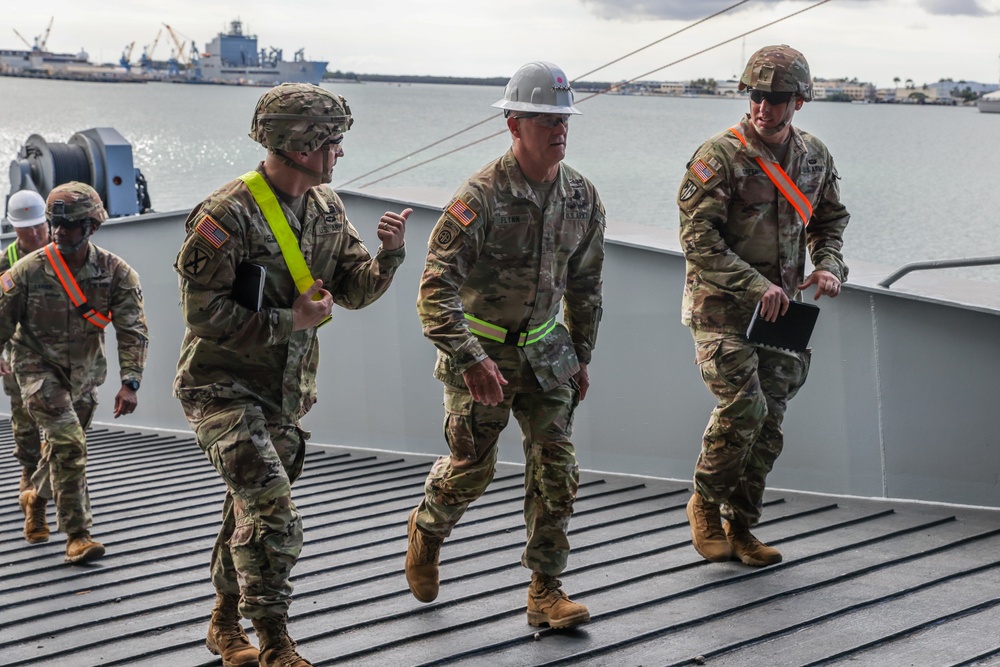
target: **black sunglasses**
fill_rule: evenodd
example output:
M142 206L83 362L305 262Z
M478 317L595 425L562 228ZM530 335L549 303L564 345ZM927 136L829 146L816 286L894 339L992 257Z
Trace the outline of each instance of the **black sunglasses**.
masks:
M772 106L776 106L788 103L794 93L788 92L767 92L751 88L747 89L752 102L759 104L765 100Z
M53 217L50 222L50 227L60 227L67 230L71 230L83 228L92 222L91 218L71 221L65 218L59 217Z

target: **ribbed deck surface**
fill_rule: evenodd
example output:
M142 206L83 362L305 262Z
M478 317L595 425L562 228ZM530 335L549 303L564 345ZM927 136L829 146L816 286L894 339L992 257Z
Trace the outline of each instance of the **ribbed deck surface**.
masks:
M502 467L487 495L471 508L442 550L442 592L435 603L423 605L411 597L402 574L406 515L420 498L430 459L312 446L294 497L304 516L307 543L294 573L295 591L290 627L302 653L318 665L665 666L672 665L1000 665L1000 512L783 494L771 495L757 536L782 550L786 560L775 566L755 570L738 563L708 564L693 551L684 510L690 486L658 480L584 474L572 528L573 553L563 585L573 598L590 606L593 621L573 631L537 631L526 623L524 608L528 575L518 562L523 544L522 485L519 467ZM9 424L0 423L0 664L41 666L138 665L191 666L222 664L204 648L204 635L213 597L207 569L223 495L223 485L192 439L147 432L98 429L91 431L89 474L95 520L94 536L108 547L107 557L87 566L63 564L64 535L54 533L47 544L27 545L16 500L18 467L10 456Z

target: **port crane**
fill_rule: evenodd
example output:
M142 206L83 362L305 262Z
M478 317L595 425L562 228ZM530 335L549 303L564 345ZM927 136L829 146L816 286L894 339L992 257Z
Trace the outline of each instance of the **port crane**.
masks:
M33 51L45 51L46 49L47 41L49 37L54 18L54 15L50 20L43 36L35 36L34 46L15 28L13 31L26 46Z
M164 23L163 25L166 29L168 34L176 47L176 59L179 64L184 65L189 64L189 60L185 52L185 42L182 42L170 25Z
M143 52L140 58L140 65L144 68L148 69L152 68L153 62L153 54L158 44L162 32L162 28L159 29L151 45L144 46Z
M130 71L131 67L131 58L135 44L135 40L128 44L123 51L120 61L120 65L126 69L126 71Z

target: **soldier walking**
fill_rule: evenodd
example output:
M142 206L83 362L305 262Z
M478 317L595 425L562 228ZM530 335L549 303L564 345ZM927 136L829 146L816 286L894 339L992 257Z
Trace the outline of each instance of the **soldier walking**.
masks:
M0 277L0 344L11 343L11 366L29 415L41 427L46 443L30 486L19 495L26 512L25 539L31 543L48 541L50 533L46 518L46 504L51 497L55 501L58 529L67 535L66 562L86 562L104 556L105 547L90 537L93 520L86 474L87 454L86 430L90 425L97 402L97 389L106 380L107 366L104 348L104 328L113 323L117 340L121 387L115 398L114 417L131 414L137 406L137 393L147 357L148 335L138 274L123 260L89 241L107 217L99 195L87 184L72 182L55 187L46 199L46 216L53 242L21 260Z
M227 484L221 527L211 558L211 576L217 594L205 645L225 666L304 667L312 664L300 655L286 628L292 588L289 578L303 545L302 519L291 496L291 486L303 470L306 434L299 422L316 401L316 377L319 361L318 326L329 320L334 304L351 310L368 306L385 293L404 256L404 224L412 209L382 215L377 234L382 244L373 258L346 216L342 200L328 185L353 118L344 98L311 84L282 84L263 94L254 113L250 137L269 151L257 168L221 187L193 210L186 222L187 236L174 265L180 276L181 304L186 327L174 390L203 451ZM262 281L263 303L249 303L235 296L248 291L246 280ZM241 615L252 620L261 648L252 647L239 621ZM256 265L257 274L243 272L250 265Z
M564 163L570 116L581 113L573 106L573 93L563 70L547 62L532 62L519 69L507 84L503 99L493 105L502 109L513 141L507 153L475 174L458 190L431 234L417 305L424 333L438 349L434 375L444 383L445 437L451 454L436 461L425 483L425 497L409 516L405 574L413 595L424 603L439 595L439 549L469 505L483 494L494 476L498 438L513 412L522 430L525 462L523 506L528 540L520 562L532 572L527 605L528 623L564 629L590 620L587 607L568 598L558 577L566 568L570 547L567 531L578 489L578 464L570 437L574 411L589 388L588 370L601 316L605 213L594 185ZM563 322L556 321L562 303Z
M807 60L800 52L785 45L763 47L749 59L738 88L749 92L750 111L740 123L706 141L692 157L678 194L681 245L687 259L681 321L692 328L696 360L706 385L718 401L705 431L694 475L695 492L686 507L695 550L709 561L739 560L752 567L778 563L782 557L779 551L759 541L750 531L761 516L765 480L783 447L782 422L788 402L805 383L811 354L756 346L744 337L756 306L760 305L760 316L772 322L787 311L790 299L801 298L800 291L815 285L815 298L837 296L848 273L841 251L844 231L850 216L840 200L839 176L829 151L819 139L792 126L792 117L814 94ZM815 269L804 279L806 247Z
M14 229L16 237L0 256L0 274L7 271L20 259L49 243L49 233L45 215L45 200L39 193L29 190L21 190L10 196L7 206L7 221ZM21 474L19 484L19 504L21 494L31 486L31 477L36 469L41 456L41 443L38 424L29 415L22 399L20 388L10 366L11 347L9 342L0 361L0 372L4 393L10 398L11 410L11 425L14 442L13 456L21 465ZM21 511L26 509L21 503Z

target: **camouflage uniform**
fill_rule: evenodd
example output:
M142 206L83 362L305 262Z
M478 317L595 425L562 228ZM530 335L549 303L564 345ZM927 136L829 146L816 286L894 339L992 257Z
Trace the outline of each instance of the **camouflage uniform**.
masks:
M417 305L424 333L437 347L436 377L444 382L445 434L451 454L436 461L425 483L425 496L418 508L417 525L429 533L446 538L469 505L483 494L494 475L498 438L512 410L522 430L525 459L525 517L528 538L521 564L534 571L556 576L565 569L569 550L567 532L578 485L578 468L570 434L579 392L573 377L591 359L601 314L605 211L592 184L564 163L548 197L543 201L523 176L512 150L484 168L461 187L432 232ZM461 373L489 356L509 383L503 387L503 403L492 407L472 401ZM466 314L517 333L554 324L562 301L565 305L565 326L560 322L541 341L522 347L492 341L470 333Z
M41 497L55 499L59 529L71 536L90 531L92 519L86 476L87 450L85 432L89 426L97 403L97 388L106 380L107 368L104 346L104 330L83 319L69 298L42 250L24 257L0 279L4 291L0 301L0 342L11 342L13 371L28 413L41 428L48 444L31 481ZM138 274L123 259L90 243L86 263L74 276L88 303L101 313L109 313L116 333L121 378L141 380L147 353L148 335Z
M679 191L680 237L687 268L682 307L682 322L691 327L703 380L718 400L705 433L694 477L697 493L721 506L722 516L750 528L759 520L765 480L783 446L781 426L787 403L803 385L808 372L810 355L753 346L746 341L745 333L755 307L772 283L781 286L789 298L796 298L804 276L806 246L816 269L829 271L843 283L849 273L841 254L842 236L850 216L840 200L837 170L825 145L814 137L793 127L786 156L781 166L814 207L808 228L758 165L756 156L774 160L747 115L738 126L747 141L747 147L728 129L705 142L692 157Z
M292 588L288 576L300 553L303 539L300 515L291 497L291 485L301 473L308 433L298 423L315 402L319 350L316 328L293 332L291 307L298 293L273 233L244 182L237 179L220 188L194 209L186 221L187 236L174 265L180 276L181 303L186 326L174 389L202 449L227 484L223 522L212 556L212 579L218 592L242 597L240 610L246 618L256 619L286 615ZM386 291L405 250L379 251L373 259L346 216L340 196L324 185L306 192L305 213L301 222L283 201L281 206L314 278L321 279L337 305L350 309L366 307ZM236 268L243 261L265 266L264 308L255 314L231 299Z
M14 442L13 456L27 472L36 470L41 454L41 443L38 424L32 419L24 405L15 375L12 371L2 379L3 392L10 398L11 414L11 425ZM11 268L11 264L7 248L0 256L0 275ZM15 261L27 255L14 240L15 254ZM11 357L11 347L9 343L4 349L4 356L9 361Z

